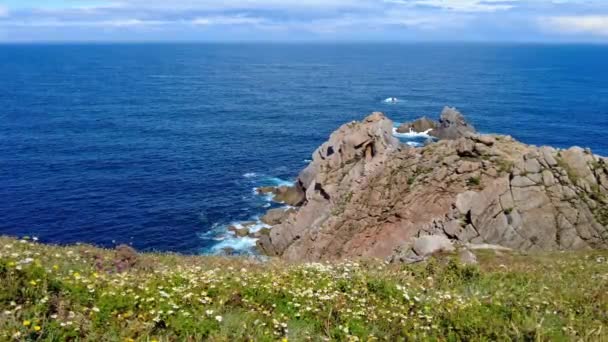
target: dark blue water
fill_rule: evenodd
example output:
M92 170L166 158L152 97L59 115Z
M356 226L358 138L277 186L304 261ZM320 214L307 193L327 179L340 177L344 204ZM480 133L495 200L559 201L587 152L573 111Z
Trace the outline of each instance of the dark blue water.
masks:
M86 242L109 246L125 241L138 248L198 253L216 243L206 232L233 221L246 220L263 212L268 202L252 193L254 186L292 179L314 149L344 122L361 118L373 110L383 111L398 122L424 115L437 116L444 104L459 107L481 131L510 134L526 143L562 147L576 145L589 146L597 153L608 155L608 46L552 45L202 45L0 45L0 234L39 236L42 241L63 243ZM382 99L394 96L405 100L397 105L382 104Z

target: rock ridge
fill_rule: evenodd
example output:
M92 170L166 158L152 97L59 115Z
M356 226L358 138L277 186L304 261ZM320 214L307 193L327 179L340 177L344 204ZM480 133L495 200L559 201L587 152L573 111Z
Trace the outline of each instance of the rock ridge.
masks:
M375 112L360 122L347 123L334 132L313 154L312 162L299 174L293 193L298 205L273 223L272 229L258 240L258 247L263 253L293 261L335 260L349 258L384 258L399 260L411 255L419 238L426 236L438 236L459 244L489 244L522 251L608 248L608 160L579 147L564 150L526 145L508 136L478 134L457 110L446 107L432 132L439 140L423 147L415 148L402 144L392 135L393 123L384 114Z

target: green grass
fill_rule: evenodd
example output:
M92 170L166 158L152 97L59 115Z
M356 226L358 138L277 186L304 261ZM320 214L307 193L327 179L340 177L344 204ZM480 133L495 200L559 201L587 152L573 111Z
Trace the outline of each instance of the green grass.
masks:
M472 187L476 187L480 186L481 182L481 181L480 177L471 177L467 179L467 186Z
M592 251L527 255L486 252L479 254L480 266L462 266L450 255L437 256L426 262L413 265L388 265L380 261L303 264L285 264L279 261L258 262L253 259L185 256L169 254L133 254L84 246L58 247L9 238L0 238L0 340L51 341L273 341L303 341L310 340L363 341L382 340L495 341L514 340L531 341L608 340L608 251Z

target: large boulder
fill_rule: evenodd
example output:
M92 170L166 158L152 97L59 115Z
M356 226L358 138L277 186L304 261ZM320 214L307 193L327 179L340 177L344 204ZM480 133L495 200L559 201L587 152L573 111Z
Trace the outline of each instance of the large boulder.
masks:
M273 195L272 200L279 203L283 203L292 206L298 206L302 205L305 200L305 194L302 188L297 184L293 186L268 186L260 187L256 189L257 193L265 195L271 194Z
M460 112L454 108L449 107L445 107L441 114L438 127L429 132L431 135L439 139L456 139L474 134L476 132L474 127L468 123Z
M283 221L291 214L296 211L292 208L287 209L283 208L275 208L277 209L272 209L267 212L260 220L264 223L271 226L278 225Z
M412 248L415 253L420 256L427 256L439 252L449 252L454 251L454 247L451 241L444 235L432 235L430 236L423 236L415 240Z
M305 200L305 194L303 190L297 185L295 186L281 186L276 189L275 194L274 200L281 203L284 203L291 206L298 206L302 204Z
M405 123L400 125L397 129L397 133L408 133L412 132L419 133L429 132L437 127L438 123L435 121L426 117L422 117L412 122Z

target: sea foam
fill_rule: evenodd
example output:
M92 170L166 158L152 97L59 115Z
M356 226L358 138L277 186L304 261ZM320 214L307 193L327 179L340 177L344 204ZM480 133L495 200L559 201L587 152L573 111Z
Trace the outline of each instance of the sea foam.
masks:
M395 104L400 102L401 100L397 98L393 97L390 97L383 100L384 103Z
M393 127L393 135L397 137L404 138L408 138L412 139L417 138L424 138L433 139L433 137L428 134L432 129L429 129L423 132L415 132L410 128L410 132L403 133L397 132L397 127Z

